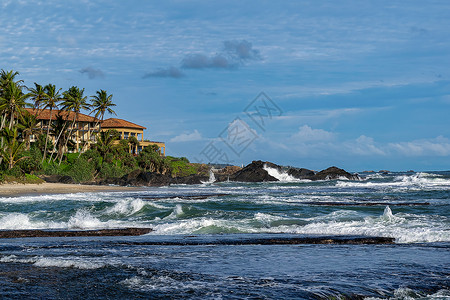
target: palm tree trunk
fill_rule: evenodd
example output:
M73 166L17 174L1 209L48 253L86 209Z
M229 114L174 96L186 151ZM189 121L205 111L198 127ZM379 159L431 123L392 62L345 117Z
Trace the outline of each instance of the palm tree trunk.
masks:
M63 148L63 150L60 156L59 162L58 164L60 165L62 160L64 149L65 147L66 149L69 139L72 135L74 127L74 125L77 119L77 114L76 114L74 119L72 123L71 130L69 134L69 136L66 140L65 144Z
M41 163L43 163L45 159L47 152L47 148L49 133L50 125L52 121L52 107L50 107L50 118L47 130L46 141L44 147L44 152L43 157Z
M58 135L58 136L55 141L54 145L53 150L49 159L49 161L51 161L57 145L61 136L65 130L65 127L66 121L63 126L63 127ZM56 157L55 155L55 161L56 161L58 154ZM60 149L58 149L58 153L59 155L60 150L59 152Z

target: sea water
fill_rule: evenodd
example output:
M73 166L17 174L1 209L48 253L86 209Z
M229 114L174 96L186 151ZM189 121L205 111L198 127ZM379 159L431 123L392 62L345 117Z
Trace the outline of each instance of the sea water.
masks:
M296 180L281 172L270 170L272 176L279 178L280 182L258 183L214 182L214 178L200 185L183 185L145 189L141 191L9 197L0 198L0 230L27 229L57 229L78 230L139 227L154 228L150 234L137 237L23 238L0 240L0 298L106 298L113 298L280 299L390 298L395 299L450 299L450 172L361 174L361 180L352 181L343 179L320 181ZM396 244L384 245L227 245L216 242L220 240L304 236L359 235L393 237ZM184 241L190 239L202 241L199 245L163 244L164 241Z

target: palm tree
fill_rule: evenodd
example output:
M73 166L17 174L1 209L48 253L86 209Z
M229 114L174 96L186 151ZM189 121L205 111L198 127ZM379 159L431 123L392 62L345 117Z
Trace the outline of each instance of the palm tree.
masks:
M40 85L35 82L34 84L35 86L34 88L30 88L28 89L30 93L31 96L30 97L33 102L33 107L35 110L35 114L36 118L38 114L43 101L46 97L45 88L41 85Z
M8 102L7 98L8 98L7 92L8 88L11 84L14 84L21 88L23 86L19 85L24 81L20 80L15 82L15 77L20 74L12 70L10 71L5 71L3 68L0 72L0 131L5 127L8 117L8 113L11 113L8 109ZM4 144L4 138L2 135L0 138L0 147L3 148ZM4 159L0 156L0 163ZM10 115L14 118L14 114ZM12 126L12 124L9 125Z
M6 140L5 146L0 149L0 155L2 159L6 162L8 169L12 169L15 165L19 161L27 157L21 157L25 144L25 142L19 142L18 137L18 132L17 128L10 129L5 127L0 134Z
M55 160L60 155L62 155L64 145L70 140L69 132L67 130L67 120L62 115L58 114L56 117L55 122L52 123L51 128L51 135L53 135L56 139L54 146L54 151L57 150L57 155L55 156ZM52 154L49 160L51 161L53 153Z
M114 141L120 139L120 134L115 130L111 129L106 131L102 131L98 133L97 142L95 146L95 147L100 154L103 158L104 159L106 158L107 154L112 153L114 149L113 144L114 146Z
M15 77L20 74L19 73L19 72L11 70L9 71L5 71L3 68L0 72L0 96L6 88L10 82L14 82L20 86L21 87L23 87L19 84L23 83L23 80L21 80L15 81Z
M64 101L62 104L62 109L68 112L68 116L71 111L75 113L71 127L71 130L69 136L71 136L74 129L75 124L78 119L79 114L81 110L89 110L90 106L87 102L87 97L83 95L84 93L84 89L80 89L76 86L72 86L69 90L63 93L64 97ZM61 155L59 163L61 163L62 155ZM67 146L67 141L66 144Z
M50 129L52 121L52 117L53 109L57 109L58 107L59 102L62 100L59 91L62 89L56 90L56 89L55 85L51 84L47 84L44 88L44 93L45 91L43 98L41 99L42 105L42 109L49 109L50 111L49 123L47 127L47 132L45 145L43 157L41 162L43 162L45 159L47 152L47 148Z
M40 131L37 127L38 121L35 115L28 113L24 113L20 120L17 127L21 132L22 140L25 141L25 148L28 150L30 147L30 140L32 135L36 134Z
M12 129L16 117L21 117L24 111L23 107L30 106L26 101L30 96L30 94L24 94L22 90L22 86L17 83L13 81L9 81L6 86L2 87L2 91L0 97L0 111L2 112L4 119L1 125L0 130L4 127L5 120L9 118L9 129Z
M58 92L62 89L56 90L56 86L54 84L48 83L44 88L44 90L45 94L43 99L42 100L43 104L43 108L41 109L49 109L50 111L50 118L48 122L49 122L47 128L47 134L45 138L45 143L44 154L42 157L42 162L44 162L47 151L48 140L50 133L50 129L52 121L52 117L53 109L58 109L58 104L61 102L62 98L61 94ZM53 148L53 151L55 151L55 148ZM57 141L56 141L55 146L56 148L56 145Z
M107 112L110 114L116 115L116 113L111 107L115 106L117 105L112 102L112 99L113 95L108 95L106 91L105 90L101 90L96 92L96 95L92 96L91 95L91 100L92 104L91 105L92 109L90 113L94 113L94 117L97 119L97 123L95 124L94 128L98 126L99 126L99 133L101 130L101 125L103 122L105 113Z
M138 145L139 147L139 142L137 138L134 136L130 136L128 139L129 144L131 147L131 151L133 155L134 155L138 154L136 153L137 151L136 152Z

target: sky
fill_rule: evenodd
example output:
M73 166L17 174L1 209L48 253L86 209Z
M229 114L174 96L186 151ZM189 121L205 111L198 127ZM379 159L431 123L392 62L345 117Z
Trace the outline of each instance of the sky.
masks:
M85 94L89 96L102 89L113 95L117 117L145 126L145 139L166 142L166 155L187 157L191 162L245 164L259 159L280 164L319 170L334 165L351 171L378 170L407 171L450 170L450 1L354 0L330 1L211 1L15 0L0 0L0 69L18 71L27 86L51 83L65 91L73 85L85 89Z

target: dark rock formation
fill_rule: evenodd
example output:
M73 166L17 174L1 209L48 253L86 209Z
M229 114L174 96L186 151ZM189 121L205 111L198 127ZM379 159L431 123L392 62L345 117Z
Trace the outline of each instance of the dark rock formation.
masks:
M333 166L333 167L328 168L319 172L312 177L312 180L329 180L338 179L343 177L348 179L351 180L359 180L359 179L358 175L354 175L342 169Z
M171 183L174 184L201 184L209 181L209 177L204 176L200 175L194 175L196 174L192 175L191 175L183 177L176 177L171 179Z
M37 237L82 237L105 236L137 236L141 235L146 234L153 230L150 228L126 228L122 229L111 229L89 230L26 230L0 230L0 238L14 238Z
M191 236L178 238L173 236L167 237L160 237L153 239L149 238L144 241L128 242L118 242L118 244L135 245L143 246L154 245L179 246L191 246L214 245L285 245L308 244L348 244L352 245L371 244L395 244L395 239L390 237L370 236L330 236L286 235L281 234L259 237L231 235L233 234L225 236L221 235L202 237L204 236Z
M294 168L292 167L287 170L288 174L293 177L299 179L311 179L314 177L315 173L314 171L308 169L302 168Z
M268 167L279 170L281 172L285 172L297 179L322 180L330 180L342 178L346 178L352 180L359 180L358 175L354 175L336 167L331 167L325 170L315 173L314 171L302 168L285 167L274 164L270 162L264 162L260 160L253 162L242 169L238 167L229 168L223 171L216 171L215 178L217 182L229 181L248 182L257 182L280 181L271 175L263 167ZM101 180L97 184L107 185L111 184L125 186L166 186L172 184L201 184L209 181L209 177L203 175L195 174L183 177L177 177L173 178L169 176L153 172L148 172L136 170L120 178L109 178ZM236 170L236 173L231 173Z
M165 186L170 184L172 179L170 176L160 174L152 172L148 172L139 170L136 170L128 174L127 174L120 178L107 178L102 180L96 183L103 185L109 185L114 184L112 185L129 186Z
M265 165L272 167L278 168L278 166L269 162L265 162L258 160L253 162L234 174L229 178L231 181L250 182L278 181L278 179L268 174L268 173L264 168Z
M59 175L53 174L55 175L43 175L39 176L40 178L49 183L57 183L72 184L76 183L74 179L71 177L67 175Z
M160 174L152 172L141 172L135 179L128 181L128 185L137 186L165 186L170 184L172 180L173 179L169 176Z
M227 166L221 169L215 170L214 171L214 175L217 182L219 182L228 181L230 177L234 175L234 174L242 169L241 167L237 166Z

